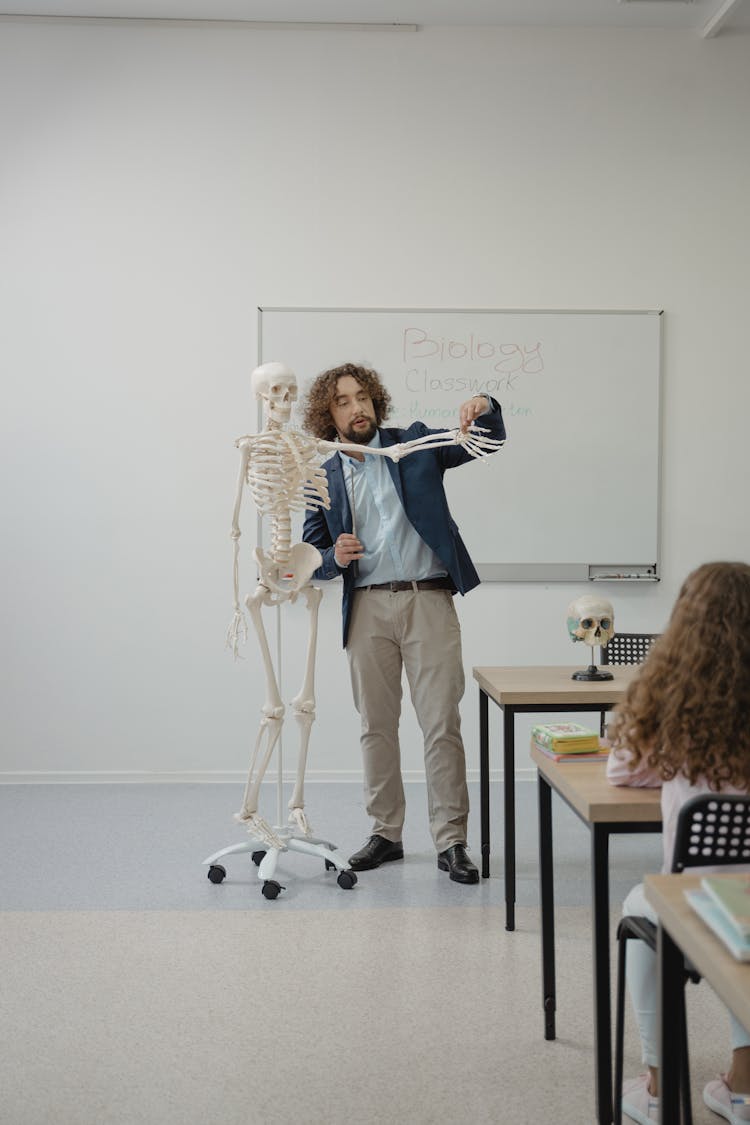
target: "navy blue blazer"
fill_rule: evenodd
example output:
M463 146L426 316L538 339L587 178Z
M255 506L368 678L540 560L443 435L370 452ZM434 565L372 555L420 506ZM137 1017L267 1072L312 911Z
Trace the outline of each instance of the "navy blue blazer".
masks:
M478 575L449 510L443 484L444 470L465 464L474 459L460 444L415 452L396 462L385 460L407 517L420 536L441 560L457 591L464 594L480 583ZM334 544L340 533L352 531L352 518L340 457L337 453L324 463L329 488L330 508L306 512L302 539L315 546L322 555L322 564L313 575L313 580L327 580L343 575L343 643L346 647L351 612L353 581L351 568L339 569L334 557ZM430 429L421 422L415 422L406 429L379 428L381 443L385 447L441 431ZM500 405L491 398L491 410L477 419L477 424L487 429L491 437L503 441L506 435Z

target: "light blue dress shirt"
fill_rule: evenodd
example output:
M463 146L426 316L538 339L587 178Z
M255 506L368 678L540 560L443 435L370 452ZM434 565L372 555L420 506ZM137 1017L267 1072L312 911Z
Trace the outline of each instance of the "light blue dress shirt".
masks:
M345 483L353 512L355 533L363 544L364 556L359 562L359 575L354 584L358 587L395 581L410 581L445 576L447 572L440 559L422 539L407 518L389 471L385 456L366 456L361 462L340 451ZM381 448L380 435L377 431L368 446Z

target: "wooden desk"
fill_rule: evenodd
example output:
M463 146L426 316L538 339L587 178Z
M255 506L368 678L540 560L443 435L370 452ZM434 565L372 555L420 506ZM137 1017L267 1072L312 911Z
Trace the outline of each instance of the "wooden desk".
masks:
M614 678L608 681L589 682L572 680L572 672L586 665L589 650L585 649L585 657L579 665L543 667L473 667L473 675L479 686L480 756L480 801L482 878L489 877L490 836L488 699L492 699L503 712L504 822L504 862L506 921L506 930L515 929L515 717L517 713L582 712L608 710L622 699L628 685L637 673L639 666L607 666Z
M684 988L682 968L684 954L746 1029L750 1027L750 964L737 961L684 899L684 891L700 885L700 876L682 875L651 875L645 877L645 896L659 917L658 947L659 969L659 1012L674 1012L679 991ZM667 1021L660 1020L660 1075L661 1125L679 1125L679 1060L673 1026L667 1026ZM731 1051L727 1040L726 1053Z
M592 924L594 988L595 1093L598 1123L609 1125L613 1121L609 922L609 883L608 848L610 834L661 832L661 790L615 787L606 780L606 762L556 763L532 746L531 757L538 770L540 883L542 946L542 987L545 1039L555 1039L556 998L554 943L554 895L551 793L553 788L589 829L592 883Z

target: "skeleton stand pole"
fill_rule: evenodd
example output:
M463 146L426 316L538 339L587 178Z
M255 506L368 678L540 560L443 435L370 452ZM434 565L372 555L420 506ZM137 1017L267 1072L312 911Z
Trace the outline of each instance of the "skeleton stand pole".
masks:
M277 786L277 826L280 830L284 824L283 797L283 727L277 743L278 763ZM282 678L282 653L281 630L281 603L276 606L277 654L277 662L276 675L280 694L283 699Z

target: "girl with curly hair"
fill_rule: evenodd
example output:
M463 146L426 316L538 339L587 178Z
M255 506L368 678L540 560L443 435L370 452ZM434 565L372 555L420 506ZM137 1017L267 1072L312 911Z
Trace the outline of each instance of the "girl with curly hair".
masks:
M695 569L684 582L663 635L653 644L647 659L615 712L610 731L612 750L607 768L608 779L615 785L661 787L664 873L671 869L678 813L687 800L703 792L742 793L750 792L750 566L741 562L712 562ZM659 1121L656 995L657 991L656 955L644 942L631 940L626 973L648 1073L622 1084L622 1113L643 1125ZM734 1125L750 1120L750 1035L730 1014L733 1055L729 1072L704 1088L705 1105ZM656 918L640 884L626 896L624 914Z

